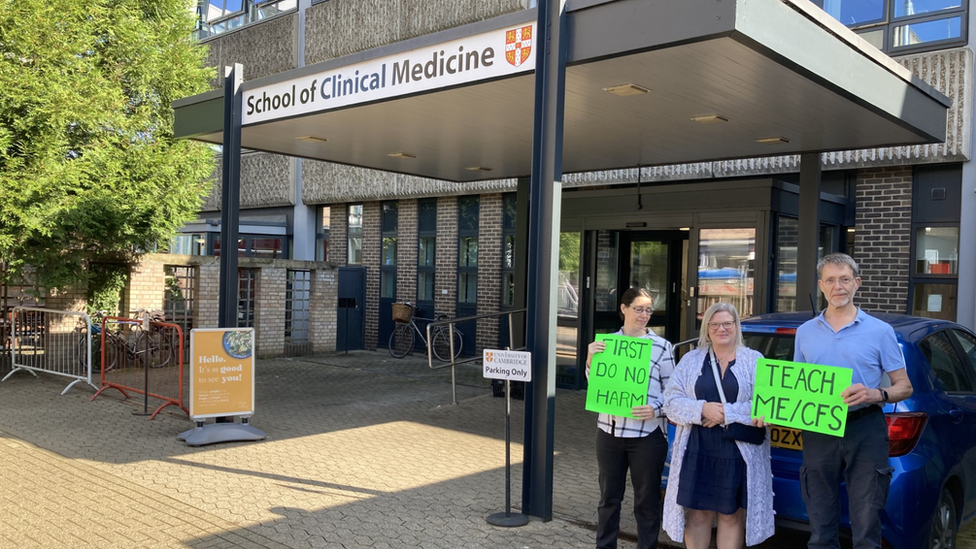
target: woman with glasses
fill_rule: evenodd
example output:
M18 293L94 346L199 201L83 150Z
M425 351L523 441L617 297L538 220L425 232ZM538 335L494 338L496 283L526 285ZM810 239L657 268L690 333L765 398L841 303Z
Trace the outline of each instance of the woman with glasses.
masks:
M623 327L614 334L651 340L651 347L647 404L633 407L630 412L634 417L617 416L603 413L599 413L596 448L601 496L599 501L596 547L600 549L613 549L617 547L621 506L626 487L626 476L629 468L634 491L634 513L638 528L638 549L655 548L660 534L661 514L660 482L667 451L666 424L663 414L663 389L674 368L672 346L668 341L655 335L647 326L653 307L651 294L646 289L630 288L621 296L620 315L623 320ZM593 355L605 350L605 342L595 341L589 344L586 362L586 374L588 379Z
M665 414L676 426L669 477L664 506L664 529L673 540L685 543L688 549L707 549L711 544L712 525L717 522L717 548L722 549L740 549L744 544L757 545L774 533L772 478L769 441L761 421L750 419L756 364L763 355L743 345L739 315L734 306L728 303L716 303L705 311L697 348L687 353L678 364L665 390Z

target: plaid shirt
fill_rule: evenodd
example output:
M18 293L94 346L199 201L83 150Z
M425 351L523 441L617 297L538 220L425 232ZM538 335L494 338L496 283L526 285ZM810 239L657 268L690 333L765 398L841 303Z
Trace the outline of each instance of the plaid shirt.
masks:
M613 436L621 438L634 438L646 436L660 428L663 434L666 427L663 411L663 398L664 388L668 380L674 371L675 365L671 342L655 335L649 328L646 334L641 338L653 340L652 347L648 389L648 404L654 408L656 415L653 419L643 420L633 418L600 413L598 417L598 428ZM623 335L621 330L612 335Z

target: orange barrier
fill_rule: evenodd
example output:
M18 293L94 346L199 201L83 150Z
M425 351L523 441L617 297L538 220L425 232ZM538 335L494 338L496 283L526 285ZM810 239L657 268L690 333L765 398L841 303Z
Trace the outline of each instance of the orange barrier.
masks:
M104 317L98 334L92 336L92 366L100 371L101 388L92 396L91 401L110 388L118 390L128 399L130 393L144 395L148 411L148 398L164 401L151 415L151 420L167 406L176 406L190 414L184 403L185 390L183 370L184 340L181 328L175 324L151 320L147 326L142 320L117 317Z

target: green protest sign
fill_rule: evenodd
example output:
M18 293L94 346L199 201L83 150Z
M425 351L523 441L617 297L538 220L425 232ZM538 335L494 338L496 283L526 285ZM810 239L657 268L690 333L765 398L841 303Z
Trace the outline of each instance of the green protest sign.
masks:
M755 384L751 414L752 419L763 416L768 423L841 437L845 434L848 406L842 402L841 392L852 384L853 369L841 367L809 364L768 359L760 359L757 364Z
M616 335L598 334L595 339L606 342L606 350L592 356L585 410L607 413L620 416L635 417L630 413L633 406L647 405L647 397L652 344L650 339L636 338Z

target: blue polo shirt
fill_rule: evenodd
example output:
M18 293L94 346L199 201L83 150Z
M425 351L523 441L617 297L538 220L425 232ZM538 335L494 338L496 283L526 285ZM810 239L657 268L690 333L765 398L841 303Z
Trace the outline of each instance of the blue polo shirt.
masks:
M857 316L854 321L835 332L825 318L823 313L801 325L796 331L794 361L812 364L846 367L853 370L852 384L860 383L869 388L880 388L883 372L891 372L905 368L906 364L892 327L858 308Z

